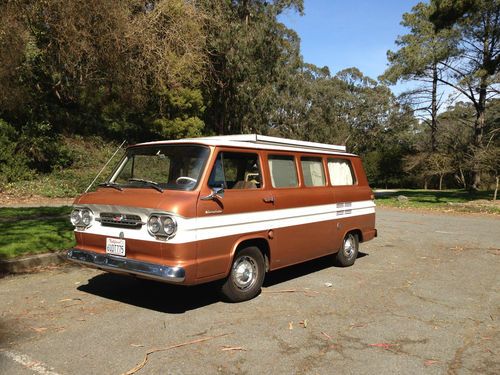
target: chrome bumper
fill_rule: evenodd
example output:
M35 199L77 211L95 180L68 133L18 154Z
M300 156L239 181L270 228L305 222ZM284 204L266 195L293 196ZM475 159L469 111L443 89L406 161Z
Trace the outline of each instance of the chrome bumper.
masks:
M67 255L68 260L92 267L112 272L127 273L158 280L165 282L179 283L184 281L185 277L185 270L181 267L172 267L159 264L149 263L134 260L105 254L100 254L75 248L68 250Z

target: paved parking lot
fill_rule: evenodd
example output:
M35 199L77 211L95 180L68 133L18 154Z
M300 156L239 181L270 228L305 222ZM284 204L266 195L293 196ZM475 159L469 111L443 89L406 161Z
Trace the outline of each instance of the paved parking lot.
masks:
M263 373L304 374L402 374L420 373L431 374L500 374L500 335L498 323L500 316L500 219L496 217L447 215L379 209L377 213L378 238L361 246L362 253L352 268L333 268L330 259L322 259L269 274L262 294L252 301L236 304L221 303L211 286L186 288L133 279L72 266L59 267L38 273L0 279L0 374L122 374L143 363L137 374L259 374ZM156 348L163 349L149 355L144 363L146 353Z

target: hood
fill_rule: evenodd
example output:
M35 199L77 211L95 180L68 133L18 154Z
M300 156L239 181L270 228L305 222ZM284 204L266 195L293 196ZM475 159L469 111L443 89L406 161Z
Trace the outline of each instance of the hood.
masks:
M170 212L185 217L196 217L196 203L199 195L199 191L188 191L166 190L162 192L149 188L125 188L121 191L111 188L98 188L97 191L84 194L76 198L73 205L100 205L121 206L143 208L147 208Z

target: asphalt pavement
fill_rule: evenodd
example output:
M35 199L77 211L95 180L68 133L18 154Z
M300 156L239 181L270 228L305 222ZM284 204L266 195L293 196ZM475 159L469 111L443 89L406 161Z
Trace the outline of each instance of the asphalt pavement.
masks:
M491 216L434 214L386 209L377 209L378 238L361 245L361 253L354 266L349 268L334 268L331 258L324 258L268 274L261 295L251 301L235 304L221 302L212 284L188 288L135 279L69 265L48 268L41 272L0 278L0 374L121 374L126 372L140 374L437 374L500 374L500 368L500 271L500 218Z

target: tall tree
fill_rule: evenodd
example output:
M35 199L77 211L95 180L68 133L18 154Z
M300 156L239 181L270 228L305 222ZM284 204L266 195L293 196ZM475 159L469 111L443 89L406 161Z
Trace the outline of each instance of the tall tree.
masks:
M437 148L436 137L438 122L438 112L442 103L441 98L442 94L438 92L439 79L442 75L443 68L441 64L446 61L453 52L456 33L447 29L437 31L434 25L429 19L435 10L433 4L418 3L411 12L403 14L401 25L409 29L409 33L398 37L396 43L399 48L396 52L388 51L387 56L390 65L380 78L393 84L400 80L421 82L421 85L402 94L401 99L408 102L420 116L421 120L430 127L430 152L435 152Z
M278 21L277 16L287 9L294 9L301 13L303 9L303 0L235 0L231 1L221 0L201 0L197 2L211 17L207 26L207 46L212 68L204 90L207 101L206 121L209 131L219 134L249 132L266 132L269 125L268 120L273 109L274 96L278 94L282 83L286 81L289 72L299 68L301 62L297 35ZM288 69L292 65L293 69Z
M474 132L472 142L472 151L479 154L484 148L485 144L484 135L488 132L486 118L487 100L498 93L500 61L500 0L462 0L458 1L446 0L431 0L435 10L430 17L437 30L452 30L458 34L458 49L451 59L443 64L447 71L447 76L439 78L439 81L452 87L472 102L475 110ZM472 189L479 189L481 182L482 163L475 159L472 170Z

